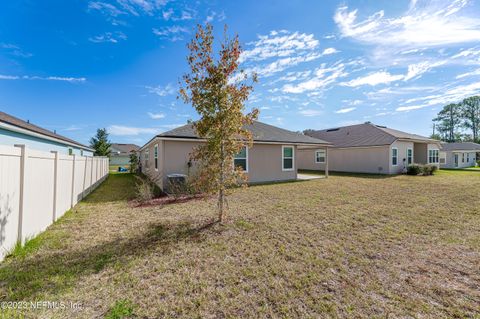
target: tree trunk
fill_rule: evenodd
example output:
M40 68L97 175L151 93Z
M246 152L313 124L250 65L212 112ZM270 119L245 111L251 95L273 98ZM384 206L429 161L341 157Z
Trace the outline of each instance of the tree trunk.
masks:
M224 196L225 198L224 189L224 171L225 167L224 162L224 147L223 142L222 140L221 147L221 155L220 176L220 185L218 201L218 222L222 222L223 218L224 206Z

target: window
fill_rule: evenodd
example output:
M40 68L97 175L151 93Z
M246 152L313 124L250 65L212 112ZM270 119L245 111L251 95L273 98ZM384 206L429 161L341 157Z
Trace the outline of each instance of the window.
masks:
M315 152L315 163L325 163L326 155L326 151L324 150L319 150Z
M154 149L154 162L155 170L158 170L158 144L155 144Z
M248 151L247 147L244 146L239 153L234 156L234 168L241 167L244 172L248 172Z
M68 148L68 153L69 155L73 155L73 149L72 148Z
M413 163L413 150L411 149L407 149L407 165L409 165Z
M290 171L294 169L294 150L293 146L282 146L282 170L285 171Z
M398 149L396 148L392 148L392 166L397 166L398 164Z
M145 168L149 168L149 150L148 147L145 151L144 155L145 167Z
M462 153L462 163L466 162L465 161L465 153Z
M83 156L84 154L83 150L80 150L80 155Z
M439 163L439 150L429 150L428 153L429 154L428 158L428 162L431 163Z
M470 158L469 157L470 153L467 153L467 155L466 160L468 164L470 162Z

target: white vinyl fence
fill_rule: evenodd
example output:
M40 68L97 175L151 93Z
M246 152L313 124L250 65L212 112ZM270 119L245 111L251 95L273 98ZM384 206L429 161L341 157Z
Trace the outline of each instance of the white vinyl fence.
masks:
M16 147L0 145L0 262L15 245L17 241L25 242L25 240L33 237L44 230L95 188L107 177L109 161L107 157L89 157L74 155L65 155L54 152L49 153L29 149L22 145Z

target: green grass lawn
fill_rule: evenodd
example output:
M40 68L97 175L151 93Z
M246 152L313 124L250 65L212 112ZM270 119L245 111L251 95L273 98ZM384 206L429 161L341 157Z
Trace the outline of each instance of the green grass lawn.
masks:
M21 316L51 318L94 318L227 317L266 317L465 318L478 316L480 301L480 179L477 172L459 171L441 171L435 177L399 176L392 177L335 175L327 179L257 186L239 190L229 197L229 212L225 224L209 224L215 214L215 199L188 202L159 207L134 207L128 200L134 195L133 178L130 174L111 175L105 183L31 243L0 264L0 301L46 301L77 302L81 309L2 310L6 317Z

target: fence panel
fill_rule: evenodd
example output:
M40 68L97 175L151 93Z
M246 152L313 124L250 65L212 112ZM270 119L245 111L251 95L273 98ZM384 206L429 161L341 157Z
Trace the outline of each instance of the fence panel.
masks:
M61 216L103 181L108 173L108 158L100 157L88 157L72 155L63 155L56 152L49 153L41 151L31 150L23 146L14 147L0 145L0 262L18 241L24 242L42 232L53 222Z
M25 177L24 183L23 210L22 241L33 237L43 230L52 223L54 215L54 176L55 154L51 153L42 152L34 150L27 150L26 154Z
M19 176L21 161L21 148L8 147L0 145L0 260L2 260L4 256L16 243L18 231L20 194L20 176Z

